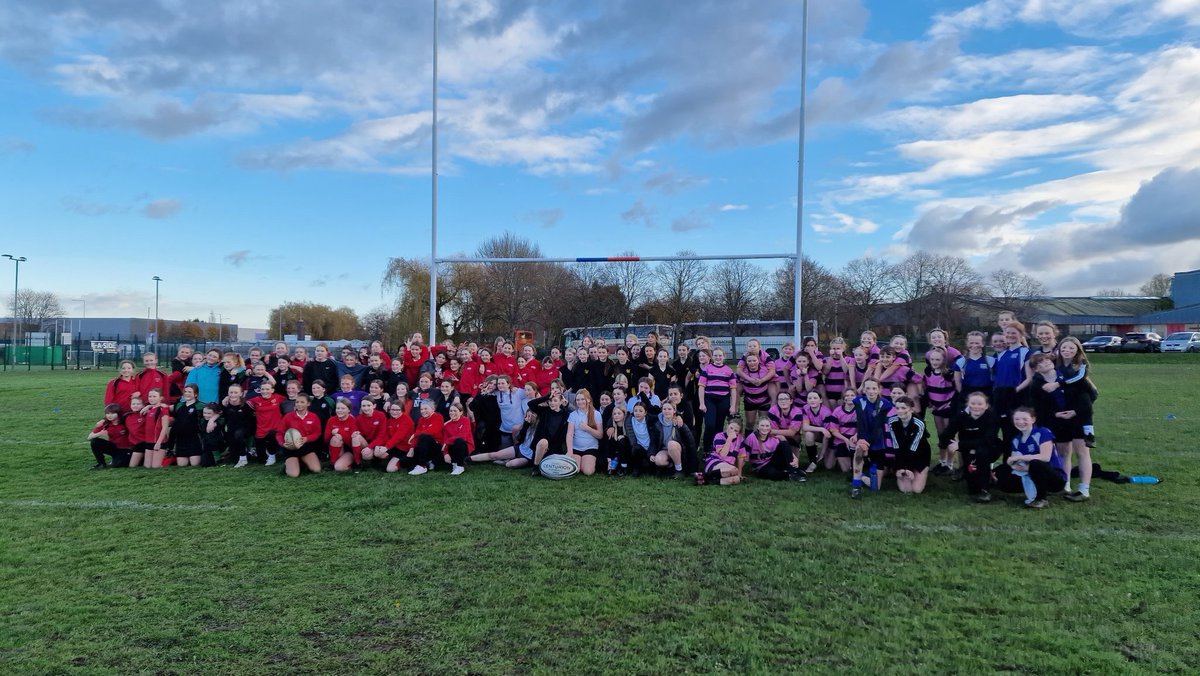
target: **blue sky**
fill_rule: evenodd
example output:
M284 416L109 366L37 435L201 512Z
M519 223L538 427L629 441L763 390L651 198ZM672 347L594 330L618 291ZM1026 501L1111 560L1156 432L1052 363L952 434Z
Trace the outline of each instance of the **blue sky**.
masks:
M388 301L379 284L388 257L429 255L431 2L23 2L0 0L0 212L5 252L26 256L21 286L87 299L90 316L141 316L153 301L152 275L163 276L161 315L172 318L220 314L245 326L263 326L269 308L283 301L315 301L366 311ZM805 233L807 254L833 269L862 254L895 258L920 249L968 256L979 269L1020 268L1064 296L1117 287L1134 290L1153 274L1200 267L1200 0L989 0L978 2L813 0L811 12ZM645 1L442 0L439 37L440 251L466 253L505 228L533 238L549 256L653 254L787 252L794 248L801 5L795 0Z

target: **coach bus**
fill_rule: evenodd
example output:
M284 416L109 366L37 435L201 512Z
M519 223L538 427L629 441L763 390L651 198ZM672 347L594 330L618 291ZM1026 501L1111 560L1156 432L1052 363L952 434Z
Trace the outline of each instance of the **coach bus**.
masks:
M625 344L625 337L630 334L636 335L640 344L644 344L648 334L654 332L661 338L665 338L668 343L673 344L674 329L670 326L658 324L634 324L624 327L620 324L606 324L601 326L589 327L577 327L563 329L561 346L566 347L577 346L585 336L590 336L594 339L603 339L606 345L612 349Z
M736 347L727 322L690 322L682 324L680 339L694 348L696 336L707 336L710 340L712 347L722 347L729 356L739 355L744 352L747 342L752 339L758 339L763 349L777 357L784 343L795 342L794 333L794 323L790 320L741 320L736 325Z

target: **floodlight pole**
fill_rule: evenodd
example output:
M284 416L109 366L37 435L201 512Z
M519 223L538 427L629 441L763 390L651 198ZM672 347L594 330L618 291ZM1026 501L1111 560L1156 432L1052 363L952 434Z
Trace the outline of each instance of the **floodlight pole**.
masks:
M18 300L19 278L19 267L21 262L27 261L27 257L5 254L2 256L15 262L13 306L12 305L13 335L11 347L10 351L13 356L13 365L16 366L16 354L18 330Z
M430 271L430 318L427 344L431 346L437 344L437 298L438 270L437 247L438 175L438 120L437 113L438 91L438 1L434 0L433 7L432 113L432 157L431 172L432 184L431 207L431 248Z
M808 12L809 4L808 0L803 0L802 37L802 55L800 85L800 115L798 153L796 243L794 285L794 331L797 344L803 339L802 328L802 294L803 235L805 147L807 70L807 51L809 16Z
M158 333L159 323L159 286L162 281L165 281L160 277L156 275L151 279L155 282L155 295L154 318L155 323L154 328L155 339L154 342L156 347L159 339Z

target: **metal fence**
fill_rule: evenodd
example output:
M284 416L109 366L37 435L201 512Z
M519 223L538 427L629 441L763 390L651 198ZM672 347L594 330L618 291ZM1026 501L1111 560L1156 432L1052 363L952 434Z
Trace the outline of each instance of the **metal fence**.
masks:
M140 366L142 357L147 351L154 351L159 357L160 365L166 367L182 345L190 345L200 353L214 347L223 351L234 350L245 354L254 346L262 347L263 343L241 343L225 341L163 342L147 345L144 335L98 335L79 337L69 343L58 342L59 336L54 336L49 340L26 337L18 341L14 350L11 340L0 340L0 371L45 369L54 370L83 370L116 369L122 360L130 359Z

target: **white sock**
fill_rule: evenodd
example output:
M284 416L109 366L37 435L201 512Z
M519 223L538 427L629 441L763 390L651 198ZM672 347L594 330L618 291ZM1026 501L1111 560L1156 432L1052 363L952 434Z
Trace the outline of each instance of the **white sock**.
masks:
M678 471L682 471L682 465L677 463L674 466L675 471L680 472Z
M1080 483L1078 487L1079 492L1085 495L1089 495L1090 489L1090 485L1086 483Z

